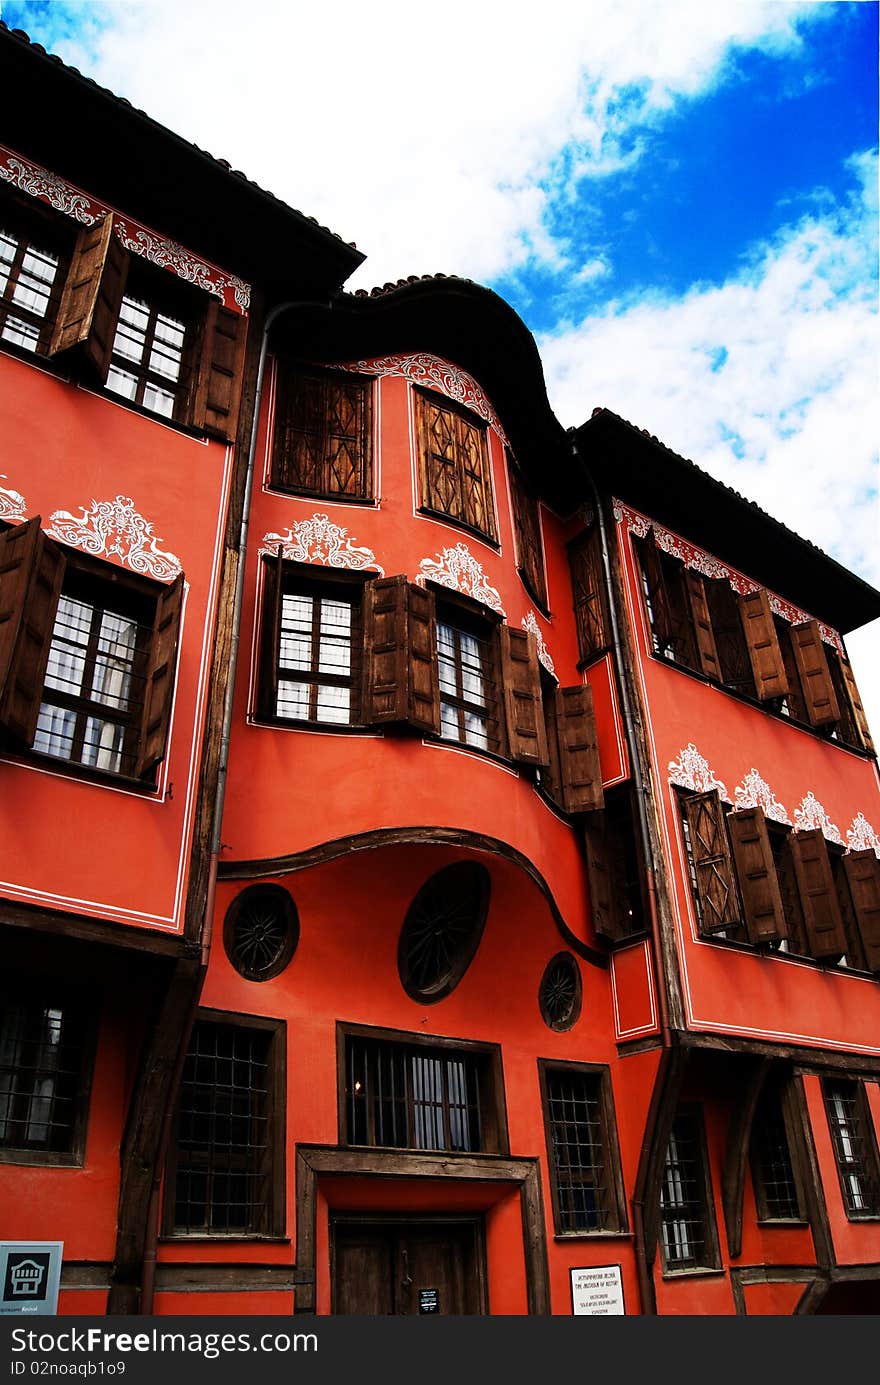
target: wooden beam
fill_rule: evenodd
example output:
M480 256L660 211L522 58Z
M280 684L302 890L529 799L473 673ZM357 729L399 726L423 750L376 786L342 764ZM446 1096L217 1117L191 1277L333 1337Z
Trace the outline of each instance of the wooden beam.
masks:
M744 1187L754 1113L770 1066L770 1059L759 1058L749 1067L729 1124L725 1165L722 1181L722 1198L730 1259L735 1259L741 1255Z

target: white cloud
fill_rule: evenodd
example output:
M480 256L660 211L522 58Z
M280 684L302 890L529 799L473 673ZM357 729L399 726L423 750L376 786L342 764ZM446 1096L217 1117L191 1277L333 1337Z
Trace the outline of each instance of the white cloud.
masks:
M880 432L876 282L871 270L876 196L876 153L851 161L861 178L861 189L848 205L800 221L780 234L773 244L757 247L748 267L719 286L697 285L679 299L640 294L539 340L550 399L564 425L580 424L597 404L614 410L727 483L880 587L880 511L877 442ZM852 640L854 666L873 726L880 732L880 624Z
M745 0L717 5L678 0L648 6L641 0L544 0L539 20L494 1L447 0L441 13L400 0L338 0L332 5L281 4L277 1L119 0L112 5L55 3L41 19L64 57L74 41L71 12L89 20L72 57L89 75L348 239L356 238L370 259L353 283L371 284L413 273L444 271L486 280L510 272L530 258L556 263L559 253L543 229L548 192L564 197L579 177L599 175L639 157L639 147L622 149L621 140L637 126L661 117L676 100L695 96L729 73L739 48L797 49L801 25L822 21L824 6ZM83 62L83 48L92 48L94 61Z

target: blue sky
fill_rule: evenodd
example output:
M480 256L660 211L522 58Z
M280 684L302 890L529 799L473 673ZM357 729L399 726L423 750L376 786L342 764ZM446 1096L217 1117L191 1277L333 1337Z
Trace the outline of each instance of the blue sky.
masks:
M369 257L350 285L367 287L414 273L454 272L490 285L511 302L538 338L550 399L564 425L578 424L600 403L651 431L880 587L877 259L878 5L790 0L542 0L539 25L497 0L445 0L441 15L407 0L339 0L323 7L248 0L116 0L106 3L0 1L0 17L161 121L358 245ZM880 628L880 622L848 641L875 729L880 729Z

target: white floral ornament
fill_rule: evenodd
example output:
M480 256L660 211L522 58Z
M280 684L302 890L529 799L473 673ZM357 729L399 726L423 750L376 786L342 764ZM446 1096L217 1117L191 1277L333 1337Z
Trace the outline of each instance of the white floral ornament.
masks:
M860 811L854 818L851 826L847 833L847 851L855 851L869 849L873 849L876 855L880 858L880 838L874 829Z
M356 570L372 569L384 576L384 568L377 564L374 552L366 546L355 546L347 529L332 522L326 514L316 513L309 518L295 523L283 533L271 532L265 535L260 550L260 554L275 555L280 550L284 559L306 563L316 563L336 568Z
M0 519L7 521L17 521L24 520L27 516L26 502L23 495L12 489L8 489L0 486ZM9 479L4 475L0 474L2 480Z
M716 789L722 798L727 800L729 796L725 784L718 778L694 743L690 743L680 751L678 759L668 762L669 782L696 792L708 792Z
M508 443L505 432L491 403L479 384L468 372L433 354L424 352L406 355L393 355L340 363L332 368L379 376L399 375L415 383L429 387L467 407L480 416L494 428L504 443Z
M14 155L10 151L0 150L0 178L27 194L51 205L55 210L72 217L81 224L91 226L98 220L100 213L93 212L91 199L52 173L38 165L26 161Z
M809 791L802 801L800 807L795 810L794 819L794 826L796 831L821 830L826 838L840 845L844 845L840 830L830 819L823 806L816 798L813 792Z
M535 635L539 660L551 675L555 676L554 663L545 646L543 635L534 612L530 610L526 616L522 618L521 625L524 630L529 631Z
M170 581L182 571L182 565L176 555L162 551L159 546L160 540L154 535L153 524L137 511L131 498L119 495L112 501L92 501L90 508L84 507L78 517L64 510L54 511L46 531L51 537L95 556L116 557L134 572L162 581Z
M776 798L768 784L754 766L745 776L742 782L735 791L735 806L737 810L758 807L762 809L766 817L784 824L791 825L791 820L784 806Z
M482 566L464 543L458 543L452 548L444 548L436 559L424 558L419 563L420 572L416 580L423 584L428 578L442 586L468 596L488 606L502 616L506 614L502 606L499 592L489 584Z

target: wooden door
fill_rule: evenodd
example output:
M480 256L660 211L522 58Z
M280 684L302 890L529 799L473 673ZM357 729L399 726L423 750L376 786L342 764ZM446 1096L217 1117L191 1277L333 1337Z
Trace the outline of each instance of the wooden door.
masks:
M484 1313L483 1229L478 1219L463 1222L440 1220L428 1222L387 1221L353 1222L339 1220L334 1224L333 1309L335 1314L363 1315L478 1314Z

